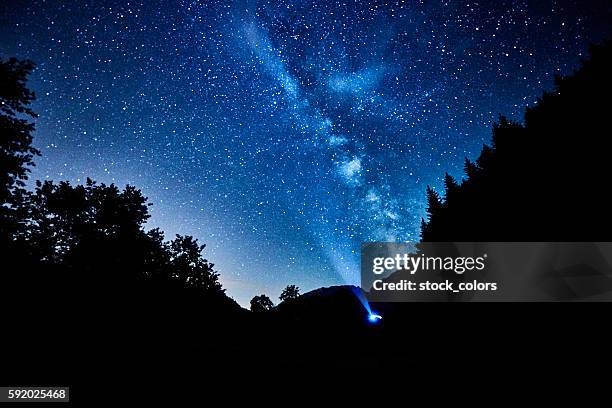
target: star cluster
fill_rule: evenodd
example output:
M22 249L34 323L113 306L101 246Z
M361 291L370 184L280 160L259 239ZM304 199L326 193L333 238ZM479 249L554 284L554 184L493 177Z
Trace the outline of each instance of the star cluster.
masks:
M160 226L170 238L174 233L191 234L208 244L205 255L216 263L229 294L245 305L253 295L265 292L275 297L286 284L296 284L306 290L321 286L358 282L359 243L376 240L417 240L424 211L425 185L439 187L446 171L460 179L464 158L473 158L490 136L490 126L500 113L520 121L522 110L553 84L554 75L571 73L589 46L609 35L610 7L606 2L558 1L323 1L78 1L4 1L0 7L0 54L33 59L38 65L31 86L38 94L35 146L42 150L33 178L82 182L89 176L101 182L136 185L153 201L151 226Z

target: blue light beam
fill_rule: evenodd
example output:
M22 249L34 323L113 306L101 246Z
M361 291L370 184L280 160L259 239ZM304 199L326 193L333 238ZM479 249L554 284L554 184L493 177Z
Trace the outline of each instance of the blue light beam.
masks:
M367 311L367 316L368 322L374 324L381 320L382 320L382 316L376 312L371 309L370 305L365 296L362 290L358 288L354 288L353 291L356 296Z

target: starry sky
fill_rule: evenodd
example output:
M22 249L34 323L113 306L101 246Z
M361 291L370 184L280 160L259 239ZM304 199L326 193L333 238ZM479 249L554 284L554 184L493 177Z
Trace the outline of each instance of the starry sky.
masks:
M215 263L228 294L245 306L251 297L264 292L277 302L282 287L295 283L304 291L337 284L358 283L360 242L417 240L425 206L425 187L430 184L440 190L445 171L460 178L465 157L475 158L490 135L490 126L500 113L520 121L523 110L552 85L555 74L570 74L586 54L589 44L610 37L610 1L312 1L189 1L183 0L59 1L3 0L0 4L0 57L30 58L38 64L30 84L39 97L34 107L39 114L34 145L43 151L31 178L84 182L88 176L100 182L137 185L152 202L150 227L159 226L170 239L177 233L194 235L207 245L203 255Z

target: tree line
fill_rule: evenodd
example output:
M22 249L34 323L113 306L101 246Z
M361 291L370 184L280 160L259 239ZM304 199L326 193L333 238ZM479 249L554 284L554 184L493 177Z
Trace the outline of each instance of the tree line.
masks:
M427 220L422 220L421 237L423 241L435 242L482 241L608 241L612 230L611 204L607 194L611 171L609 152L609 97L611 93L610 76L612 71L610 41L591 48L590 56L574 74L564 77L556 76L554 90L543 95L535 105L526 109L524 124L513 122L502 116L493 127L491 145L484 145L476 161L465 160L465 177L459 182L447 173L444 179L444 193L440 194L427 186Z
M143 290L156 292L174 299L185 296L222 300L230 305L213 264L201 255L205 246L192 236L177 235L171 241L165 241L163 232L157 228L145 231L145 223L150 216L148 209L150 204L139 189L129 185L122 189L114 185L99 184L88 177L84 185L73 185L68 182L36 181L32 189L26 189L26 181L39 151L32 146L35 112L29 107L37 95L27 87L27 80L35 66L32 61L13 58L0 62L0 208L0 240L4 269L0 277L6 295L16 296L15 288L27 288L30 297L44 298L49 292L64 293L79 285L90 296L94 293L120 293L138 298ZM252 311L269 311L274 305L266 295L253 297L251 304ZM299 287L289 284L279 297L282 302L299 297Z

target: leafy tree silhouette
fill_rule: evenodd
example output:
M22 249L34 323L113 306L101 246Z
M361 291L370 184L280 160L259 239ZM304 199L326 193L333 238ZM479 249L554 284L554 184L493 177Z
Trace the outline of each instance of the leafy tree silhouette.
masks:
M283 302L287 300L299 298L300 290L296 285L288 285L282 292L280 296L279 297L280 301Z
M29 107L30 103L35 99L35 94L26 85L27 78L34 68L34 64L28 60L22 61L12 58L6 61L0 60L0 246L7 251L12 240L10 235L20 226L21 208L21 199L24 193L23 186L32 165L33 167L33 157L40 154L38 150L32 147L32 134L35 125L29 121L37 116Z
M205 246L197 244L197 240L190 236L182 236L177 234L175 239L170 244L170 266L172 271L173 277L179 280L187 287L198 288L207 291L225 292L218 280L218 274L213 270L214 264L210 264L207 260L201 257L201 253Z
M61 270L70 282L116 292L121 289L129 296L136 296L133 292L141 287L146 278L159 289L164 285L175 289L182 288L220 295L224 293L213 265L200 255L206 245L199 245L194 237L177 235L175 239L168 243L163 242L163 234L158 228L145 233L143 226L149 217L147 199L134 186L127 186L121 191L114 185L97 184L89 178L85 185L72 186L69 182L54 183L50 181L36 183L36 188L29 196L28 229L19 237L28 248L29 257L44 266Z
M114 185L97 184L88 178L85 185L72 186L68 181L55 184L51 181L37 182L34 192L28 196L29 211L27 223L29 227L24 235L25 240L32 244L32 249L37 252L40 259L47 262L66 262L92 242L111 241L121 241L142 233L142 227L149 217L146 199L140 191L129 185L122 192Z
M423 241L437 242L468 241L607 241L611 238L612 224L609 200L602 196L593 195L607 186L610 164L607 135L602 134L608 127L607 114L608 107L607 98L611 91L610 74L612 70L610 41L592 48L590 59L582 62L582 67L570 77L557 77L555 90L545 93L534 106L526 109L524 125L512 122L502 116L493 127L491 146L485 145L475 163L466 158L465 167L466 178L459 184L449 176L445 177L445 197L443 201L431 188L427 189L427 220L422 220L421 237Z
M270 298L264 294L257 296L253 297L250 302L250 310L253 312L263 312L273 309L274 305Z

